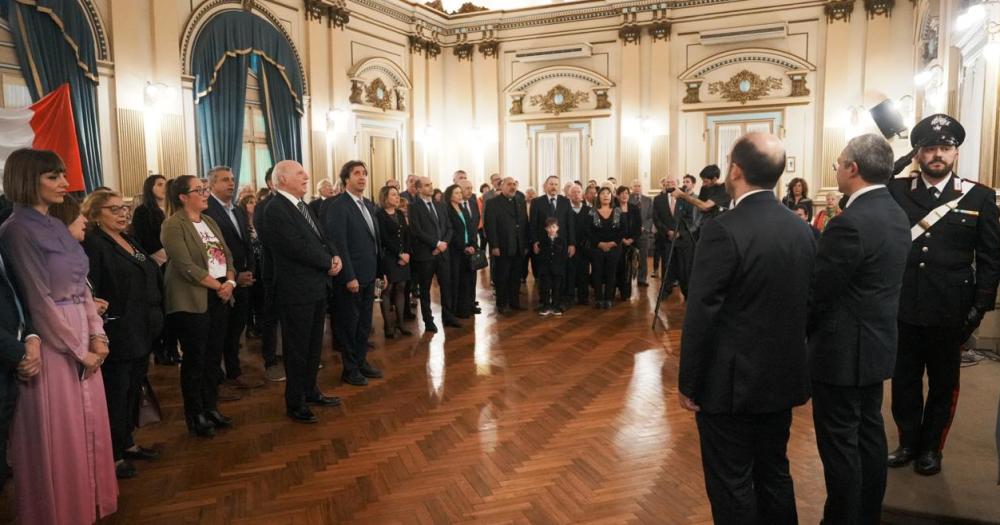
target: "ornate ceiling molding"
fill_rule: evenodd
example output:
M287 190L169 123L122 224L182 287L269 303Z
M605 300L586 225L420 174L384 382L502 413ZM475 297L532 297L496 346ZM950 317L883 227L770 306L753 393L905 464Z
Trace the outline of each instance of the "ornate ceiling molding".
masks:
M525 92L533 85L544 80L559 78L571 78L581 80L590 84L596 88L605 90L616 85L609 78L591 70L574 66L560 66L556 65L543 68L525 74L509 84L504 90L506 94Z
M338 0L333 4L327 3L322 0L305 0L305 9L306 21L315 20L322 21L325 15L327 19L327 27L335 27L343 29L350 19L350 14L345 5L345 0Z
M842 20L849 23L854 7L855 0L829 0L827 4L824 7L824 12L827 18L828 23L832 24L834 21Z
M309 95L309 84L301 56L294 41L276 15L256 0L208 0L191 14L184 27L181 44L181 59L182 75L191 76L191 55L194 41L201 30L212 18L222 12L234 10L246 10L269 21L285 38L292 50L302 83L303 95Z
M91 27L97 54L97 59L101 61L110 61L110 47L108 37L102 17L99 11L95 6L93 0L80 0L80 4L82 5L88 16L88 22Z
M723 67L736 64L755 62L775 65L790 71L804 71L811 72L816 70L816 66L805 60L793 54L778 50L765 48L751 48L726 51L707 58L693 65L683 72L679 77L681 81L686 82L701 79L709 73Z

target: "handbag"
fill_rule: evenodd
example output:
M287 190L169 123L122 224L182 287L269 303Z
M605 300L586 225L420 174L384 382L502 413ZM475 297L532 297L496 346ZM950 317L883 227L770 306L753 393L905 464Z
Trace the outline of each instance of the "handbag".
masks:
M488 261L485 250L481 249L476 249L474 253L468 256L469 262L470 267L473 272L480 270L488 266Z
M150 424L160 422L162 417L160 405L153 389L147 377L142 383L141 387L139 409L137 423L140 428Z

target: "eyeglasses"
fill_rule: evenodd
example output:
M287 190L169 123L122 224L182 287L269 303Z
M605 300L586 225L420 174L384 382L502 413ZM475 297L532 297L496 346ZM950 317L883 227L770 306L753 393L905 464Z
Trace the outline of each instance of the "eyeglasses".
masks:
M131 211L131 206L127 205L113 205L111 206L102 206L101 209L109 210L112 214L117 215L124 213L127 214Z
M203 187L201 188L190 189L184 193L187 193L185 194L197 193L201 195L205 195L209 193L209 188Z

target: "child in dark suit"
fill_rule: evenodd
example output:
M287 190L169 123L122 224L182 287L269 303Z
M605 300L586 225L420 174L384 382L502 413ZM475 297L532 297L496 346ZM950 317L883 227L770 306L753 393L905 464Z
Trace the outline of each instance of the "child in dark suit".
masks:
M562 315L562 309L557 305L558 293L562 280L565 275L567 263L567 246L565 240L558 236L559 226L556 217L549 217L545 223L545 230L547 234L540 242L540 250L535 259L536 263L537 278L540 284L540 297L541 307L539 314L543 316L554 315Z

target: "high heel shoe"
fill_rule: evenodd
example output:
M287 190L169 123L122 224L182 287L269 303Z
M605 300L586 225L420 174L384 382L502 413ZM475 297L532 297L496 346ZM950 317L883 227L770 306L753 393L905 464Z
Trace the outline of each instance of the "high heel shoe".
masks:
M187 416L186 420L188 429L190 435L195 435L201 437L210 437L208 438L215 437L214 424L202 414L194 416Z
M232 418L222 415L216 408L205 412L203 416L217 428L224 428L231 427L233 423Z

